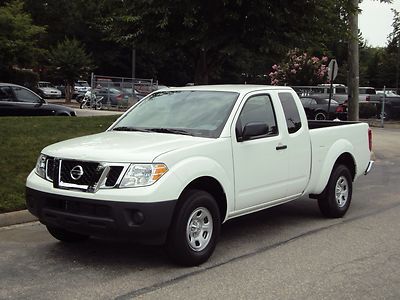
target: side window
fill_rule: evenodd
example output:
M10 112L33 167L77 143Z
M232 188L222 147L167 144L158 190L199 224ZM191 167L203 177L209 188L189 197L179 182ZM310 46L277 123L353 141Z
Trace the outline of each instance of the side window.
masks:
M286 120L288 130L289 134L297 132L302 126L300 117L296 103L291 93L285 92L278 94L280 100L283 108Z
M38 103L40 102L40 98L30 91L24 88L18 87L13 87L13 89L17 99L17 101L24 102L34 103Z
M267 95L258 95L252 97L248 99L243 108L239 117L236 128L242 133L245 126L250 123L256 122L261 123L265 123L268 127L268 135L278 135L278 129L276 121L274 109L270 97Z
M4 87L0 87L0 102L13 101L15 100L14 97L13 93L10 87L2 86Z
M303 105L311 105L312 103L312 98L300 98L301 101Z
M336 94L346 94L346 92L345 88L336 88Z

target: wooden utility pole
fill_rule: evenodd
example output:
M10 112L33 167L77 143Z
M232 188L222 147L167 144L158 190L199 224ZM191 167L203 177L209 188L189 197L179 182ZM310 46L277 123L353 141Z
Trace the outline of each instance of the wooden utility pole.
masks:
M354 7L354 11L349 14L349 25L350 33L348 45L349 63L348 95L349 99L348 104L348 120L355 121L359 121L359 55L358 32L358 6L359 0L350 0Z

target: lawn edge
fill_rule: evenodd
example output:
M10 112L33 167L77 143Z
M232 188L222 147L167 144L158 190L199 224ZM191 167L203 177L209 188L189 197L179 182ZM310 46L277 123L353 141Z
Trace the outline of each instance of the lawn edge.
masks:
M0 227L4 227L18 224L31 222L39 220L27 210L20 210L18 211L11 212L5 213L1 213L0 216Z

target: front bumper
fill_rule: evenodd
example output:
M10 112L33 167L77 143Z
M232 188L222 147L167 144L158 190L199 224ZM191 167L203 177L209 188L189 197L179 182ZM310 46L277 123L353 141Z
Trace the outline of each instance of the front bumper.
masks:
M98 200L60 195L43 192L26 187L26 199L28 210L39 219L42 224L59 227L74 232L89 235L109 238L120 237L151 244L160 244L165 242L168 230L171 222L177 200L149 203L141 203L110 201Z

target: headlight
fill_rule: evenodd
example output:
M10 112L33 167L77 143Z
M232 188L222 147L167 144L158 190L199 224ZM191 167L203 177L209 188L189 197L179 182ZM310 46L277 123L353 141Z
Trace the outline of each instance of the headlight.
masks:
M120 188L134 187L138 187L151 185L164 175L168 170L167 166L163 164L131 164L128 169L123 178L120 184Z
M43 154L40 154L37 160L35 171L37 175L45 179L46 177L46 162L47 156Z

